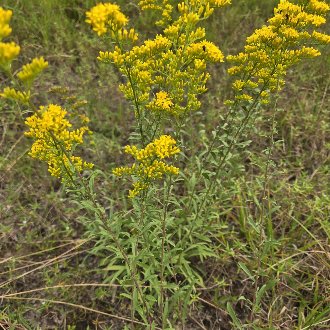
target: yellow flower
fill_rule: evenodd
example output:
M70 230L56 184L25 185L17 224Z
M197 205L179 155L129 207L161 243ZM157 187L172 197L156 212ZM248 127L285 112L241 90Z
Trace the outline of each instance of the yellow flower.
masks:
M14 100L19 102L23 104L28 104L30 99L30 92L21 92L9 87L6 87L0 95L2 97L8 99Z
M31 63L24 65L23 66L21 70L17 75L20 80L26 83L29 83L33 81L44 69L48 67L48 62L43 59L45 58L42 57L38 58L34 58Z
M220 7L229 4L230 0L190 0L189 5L185 2L178 3L179 16L175 14L172 0L140 0L139 5L142 10L155 10L160 12L154 15L160 25L166 26L162 35L157 35L154 39L144 41L141 45L132 47L130 43L122 42L121 38L126 39L125 28L119 31L114 28L110 29L110 37L115 47L111 50L100 52L98 58L102 62L115 64L123 76L127 78L119 87L127 99L133 102L136 116L141 116L146 109L166 112L171 115L183 116L192 111L199 109L201 104L197 96L207 91L206 84L210 76L206 71L208 63L216 63L223 62L225 56L214 43L205 40L205 29L196 25L211 15L215 7ZM88 21L99 34L105 33L111 25L112 17L108 16L105 3L92 8L87 14ZM154 90L164 91L155 96ZM109 5L113 11L120 10Z
M243 88L245 84L245 82L241 80L236 80L232 85L233 88L239 91L241 91Z
M176 141L171 137L167 135L164 135L150 143L143 149L139 149L135 146L125 146L125 152L133 156L136 161L132 166L118 167L113 170L113 174L117 176L132 175L139 179L133 183L133 188L129 192L129 197L135 197L142 191L148 189L152 181L160 179L165 175L177 175L179 172L179 168L167 164L164 160L180 152L180 150L176 145Z
M4 38L8 36L12 31L8 23L9 23L12 15L12 11L10 10L4 10L1 6L0 8L0 41Z
M1 6L0 8L0 66L2 69L6 71L10 69L11 62L17 57L20 51L20 48L16 43L12 42L7 43L1 42L3 38L7 37L11 32L12 30L9 24L12 14L12 10L4 10Z
M156 35L155 39L151 40L147 40L140 46L136 46L132 48L132 50L127 53L125 59L128 63L134 63L135 60L139 58L156 56L154 55L159 54L160 54L170 48L172 43L169 39L165 37L160 35Z
M284 84L284 78L289 68L303 59L319 56L320 52L315 48L307 45L316 40L322 43L328 43L330 40L330 36L316 31L309 32L312 27L317 27L325 22L325 14L330 8L328 5L321 1L315 0L308 0L301 5L293 3L287 0L281 0L278 6L274 10L274 16L268 20L268 24L255 31L252 35L247 38L244 51L234 56L228 56L227 60L236 64L227 71L232 75L239 75L241 79L237 79L232 86L235 92L235 100L250 101L257 95L259 95L258 89L273 91L280 90ZM262 103L267 103L270 97L260 94Z
M49 106L40 108L36 113L26 119L25 124L29 127L29 131L25 132L25 135L35 140L29 153L31 157L47 162L51 175L62 179L62 182L72 186L72 178L75 174L87 169L91 169L94 164L85 162L79 157L72 155L75 146L83 143L83 138L84 134L90 132L87 126L83 126L74 130L71 129L72 124L65 118L68 112L57 105L50 104Z
M140 194L142 191L148 189L148 185L141 182L142 181L138 181L133 183L133 189L129 190L129 194L128 196L129 198L133 198Z
M173 7L169 2L169 0L140 0L138 4L142 11L143 10L156 10L161 12L161 17L160 19L156 21L156 25L165 26L171 19L172 12L174 8Z
M138 40L138 35L134 29L133 28L129 29L131 30L123 29L116 31L116 33L112 32L112 35L116 37L117 37L118 40L129 40L133 42L137 40Z
M6 43L0 42L0 66L5 70L9 68L12 61L17 57L20 52L20 48L16 43L12 42Z
M161 92L156 93L155 99L148 105L147 106L148 109L155 111L165 111L171 113L172 111L173 103L170 97L167 92L163 91L159 91Z
M315 0L309 0L309 2L308 6L311 10L316 12L317 13L325 13L330 10L330 6L324 2L323 1Z
M196 57L198 58L205 59L211 62L223 62L224 60L224 56L222 52L220 50L214 43L207 41L202 41L200 42L191 44L188 48L187 50L188 56Z
M321 43L328 44L330 43L330 36L326 34L317 32L318 31L313 31L312 36L315 39Z
M210 4L214 6L218 6L217 7L228 5L231 4L231 0L209 0Z
M167 92L162 91L157 93L156 92L155 105L157 107L165 110L169 110L173 104L173 103Z
M241 95L236 95L235 97L237 100L248 101L248 102L253 100L253 97L251 95L245 94L239 94Z
M89 11L85 13L87 17L86 22L92 25L94 31L99 35L105 34L108 30L109 27L111 31L118 31L125 26L128 22L127 17L120 11L120 7L118 5L109 3L99 3Z

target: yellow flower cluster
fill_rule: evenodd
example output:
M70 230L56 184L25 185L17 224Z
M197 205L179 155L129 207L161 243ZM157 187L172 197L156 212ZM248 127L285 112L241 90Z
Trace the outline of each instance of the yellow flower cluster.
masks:
M149 102L148 107L150 110L159 111L164 111L171 112L171 108L173 105L173 103L170 96L169 96L167 92L163 91L159 91L161 92L156 93L155 99L150 103Z
M22 91L24 92L17 91L14 89L9 87L5 87L3 91L0 95L2 97L8 99L14 100L26 105L29 103L30 97L30 91L26 92Z
M62 179L62 182L69 185L72 184L72 178L75 174L87 169L91 169L94 165L84 161L79 157L71 155L76 145L82 144L84 134L90 132L86 125L74 130L70 129L73 125L65 118L68 112L57 105L50 104L49 106L40 108L36 113L26 119L25 123L29 128L25 135L36 140L32 146L29 155L34 158L47 162L49 171L51 175Z
M324 44L330 44L330 35L324 34L325 33L320 33L316 31L313 31L312 35L312 39L313 38L319 42L319 43Z
M1 6L0 8L0 40L10 35L12 31L11 27L9 25L10 20L12 15L12 11L10 10L4 10Z
M321 55L316 48L308 46L309 42L330 43L330 36L313 30L313 26L317 27L326 22L325 15L330 10L330 6L323 1L315 0L304 0L296 4L286 0L281 0L278 6L274 10L274 16L268 20L268 24L257 30L247 38L244 52L234 56L228 56L227 59L236 64L227 71L231 74L241 76L233 84L236 100L240 100L246 102L252 102L257 95L261 96L261 103L268 103L269 94L268 91L273 91L280 90L284 84L284 78L289 67L298 62L304 58L310 58ZM234 101L228 101L227 104L232 104ZM266 92L260 94L260 90Z
M172 18L173 5L169 4L169 0L142 0L140 1L139 2L139 7L143 10L153 10L160 11L161 13L161 17L157 22L156 20L156 25L164 26L168 24L168 22L170 22Z
M317 0L309 0L308 6L311 11L317 13L326 14L329 9L329 5L323 1Z
M158 35L152 40L146 40L142 45L133 47L126 52L118 41L113 51L100 52L98 59L107 63L111 62L115 64L123 75L127 77L127 83L119 87L128 100L132 100L140 112L146 109L153 110L158 110L164 114L179 116L184 115L200 107L198 96L206 91L206 83L210 75L205 72L207 63L218 63L224 60L223 54L215 44L205 40L205 29L198 26L200 22L210 16L214 8L230 4L228 0L209 1L205 0L191 0L188 5L183 2L178 5L180 16L165 29L163 35ZM144 0L140 2L141 9L161 9L167 12L162 17L166 17L166 21L170 21L168 15L172 14L172 6L165 0ZM165 103L161 103L160 99L164 94L156 94L154 90L166 91L170 98Z
M48 62L43 59L45 58L42 57L38 58L34 58L31 63L24 65L23 66L21 70L17 75L18 78L25 83L29 84L31 82L46 68L48 67Z
M177 175L179 172L179 168L167 164L164 160L180 152L180 150L176 145L176 141L171 136L164 135L150 143L143 149L139 149L135 146L125 146L125 152L133 156L136 161L132 166L119 167L114 169L113 172L116 176L132 175L138 178L133 184L133 188L129 192L129 197L132 198L138 195L142 191L148 188L151 182L155 180L160 179L165 175Z
M7 68L8 68L13 60L19 55L20 51L20 47L16 44L14 42L10 42L6 43L0 42L0 66L6 69Z
M112 30L118 30L123 27L128 23L128 19L120 10L119 6L115 4L107 3L99 3L98 5L94 6L91 10L86 13L87 18L86 22L92 25L94 31L101 35L106 33L108 26Z
M5 10L0 6L0 68L6 71L9 71L12 61L18 56L20 51L20 47L16 43L12 42L2 42L2 39L10 35L12 30L9 25L10 20L12 15L12 10Z
M4 88L4 89L0 95L1 97L17 101L25 105L29 104L30 96L30 86L33 81L39 74L44 69L48 66L48 62L45 61L43 57L32 59L32 62L23 66L17 76L25 85L25 90L21 90L19 91L9 87ZM20 47L16 43L12 42L6 43L2 42L2 38L10 35L12 30L9 25L10 20L12 15L12 11L4 9L0 7L0 69L4 70L8 76L12 76L11 69L11 64L14 59L19 55L20 51Z
M217 62L221 62L224 60L224 56L217 46L213 43L208 41L203 40L205 41L194 43L188 46L187 51L188 56L192 58L197 58L201 59L205 61L208 61L216 63Z
M181 22L190 23L194 23L198 22L201 17L204 19L210 16L213 12L215 7L221 7L226 5L231 4L231 0L190 0L189 2L185 1L178 4L178 10L182 16L180 20ZM168 25L169 22L171 22L174 7L169 0L139 0L139 5L142 10L155 10L161 12L161 19L155 22L157 25L164 26Z
M86 13L87 18L86 22L90 24L95 32L100 36L103 35L109 31L111 36L119 40L128 40L135 41L138 37L133 28L128 31L124 27L128 24L128 19L120 10L119 6L115 4L107 3L99 3Z
M158 19L157 25L167 25L162 34L156 35L154 39L145 41L140 45L127 48L115 34L110 34L115 45L113 50L100 52L98 59L105 63L112 63L116 65L123 76L127 78L126 83L120 85L120 90L124 93L125 97L133 102L136 116L142 126L147 122L155 122L172 115L179 117L183 116L191 111L199 109L201 103L197 97L206 91L206 85L209 75L206 71L207 64L223 62L224 56L216 45L205 40L205 29L198 25L212 14L215 7L219 7L229 4L231 0L189 0L178 4L179 16L174 9L173 1L168 0L140 0L139 5L142 10L148 9L162 12L154 16ZM179 152L174 139L157 131L157 126L154 135L161 137L148 144L145 148L140 150L136 147L126 146L125 151L133 156L137 160L132 166L128 166L116 168L113 172L117 176L132 175L137 179L128 196L133 197L149 187L150 183L166 174L177 174L180 169L166 164L163 159Z

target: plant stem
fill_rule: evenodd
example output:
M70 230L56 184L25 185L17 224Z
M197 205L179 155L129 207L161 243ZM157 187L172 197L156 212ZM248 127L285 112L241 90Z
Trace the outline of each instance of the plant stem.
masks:
M166 195L164 198L163 211L162 224L161 222L162 230L161 255L161 270L160 277L161 281L160 292L161 295L160 300L160 307L162 318L162 328L165 329L166 327L166 319L164 319L165 314L164 311L165 296L164 287L165 280L164 275L165 267L164 262L165 252L166 230L166 223L167 213L169 202L169 198L171 190L172 184L172 178L170 175L169 181L167 185Z

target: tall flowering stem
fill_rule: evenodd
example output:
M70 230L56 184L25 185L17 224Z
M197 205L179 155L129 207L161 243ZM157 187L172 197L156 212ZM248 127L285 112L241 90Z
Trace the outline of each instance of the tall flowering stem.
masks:
M29 129L25 135L35 140L28 155L34 158L46 162L51 175L61 179L63 183L73 187L76 183L74 178L81 172L92 168L93 164L82 160L82 158L73 154L75 147L84 143L83 139L86 134L91 132L86 125L89 121L86 116L80 116L80 127L72 129L73 124L68 119L68 112L60 106L52 104L46 106L42 106L38 109L31 100L31 92L34 82L44 69L48 68L48 62L43 57L35 58L29 63L22 66L14 76L12 68L12 63L20 53L20 47L13 42L7 43L2 42L3 38L7 37L11 34L12 30L9 24L12 15L12 11L4 9L0 7L0 68L4 73L8 75L12 82L15 88L6 86L0 93L0 97L18 102L29 108L33 114L24 121Z
M87 126L89 119L84 115L75 116L58 105L51 104L37 108L30 98L33 84L41 72L48 66L48 62L42 57L33 59L30 63L23 65L17 74L13 74L12 63L20 53L20 47L14 43L5 43L1 40L11 34L9 23L12 14L11 10L5 10L0 7L0 69L8 75L15 87L5 87L0 94L1 97L18 102L28 107L33 114L24 121L29 130L24 134L34 140L29 155L48 164L48 169L52 176L57 177L78 195L83 207L93 212L93 220L98 223L99 230L108 233L128 267L128 271L132 278L146 312L149 316L149 309L144 299L135 269L131 265L127 255L110 225L108 217L103 208L96 200L92 185L87 183L86 179L81 175L83 171L93 169L93 164L85 161L80 157L74 154L76 147L84 143L84 137L91 132ZM98 18L99 14L97 10L90 18L95 24L95 31L102 35L104 27ZM119 28L125 24L125 19L116 11L112 17L114 27ZM111 11L115 10L117 6L113 5Z
M256 109L260 105L268 104L272 94L281 90L285 83L285 77L290 67L304 59L318 57L321 53L314 45L325 45L330 43L330 36L315 29L326 22L326 15L330 8L328 4L323 1L313 0L294 1L282 0L274 10L274 16L268 20L268 24L257 30L246 39L246 44L243 51L236 55L230 55L225 59L233 64L228 70L229 74L237 77L232 84L233 98L224 102L230 108L226 118L228 120L237 113L237 109L245 109L245 113L250 111L247 109ZM211 153L221 132L221 126L216 131L210 146L208 153Z
M28 118L25 122L29 129L24 135L35 139L30 151L29 155L34 158L44 161L48 164L48 169L51 175L61 179L63 183L71 186L74 185L73 175L92 168L94 164L83 161L81 157L72 155L73 150L77 145L82 144L84 135L90 131L87 126L82 126L74 130L71 129L72 124L65 118L68 112L57 105L50 104L49 106L40 108L38 112Z
M289 68L304 59L317 57L322 54L314 45L330 44L330 36L315 29L326 22L326 14L330 10L330 6L323 1L313 0L294 1L282 0L274 10L274 16L268 20L268 24L257 30L250 36L246 40L245 50L237 55L227 56L227 60L235 65L228 69L228 73L238 78L232 83L234 98L225 102L230 108L229 113L233 114L239 109L244 110L244 117L218 161L218 165L215 171L215 175L202 198L187 236L192 232L195 224L203 209L207 208L207 202L214 189L221 170L237 141L259 104L268 104L272 93L278 93L283 87L285 83L285 77ZM208 153L211 153L222 128L218 128ZM188 209L193 201L195 190L190 193Z
M134 45L138 40L136 32L132 29L127 29L128 19L120 13L117 5L100 3L86 13L87 21L98 34L110 36L114 49L100 52L98 58L101 62L114 64L128 81L120 85L120 89L128 100L132 101L139 129L140 143L143 148L163 134L165 123L173 127L175 135L179 134L180 127L188 114L200 108L201 104L198 96L207 90L206 83L210 76L206 69L208 63L219 63L224 61L224 55L214 43L205 40L205 29L198 25L212 14L215 8L225 6L231 2L227 0L199 1L182 2L177 5L179 16L175 13L173 5L168 1L148 0L139 2L140 9L162 11L161 20L155 23L164 27L163 33L156 35L154 39L146 40L140 45ZM140 180L136 182L137 189L144 190L145 186ZM134 189L130 193L130 197L138 195Z
M317 31L314 29L327 22L325 17L330 8L324 1L311 0L303 1L298 4L293 3L287 0L281 0L279 4L274 10L274 16L268 20L268 24L257 30L247 38L244 51L236 55L227 56L227 60L234 64L228 71L229 74L240 77L233 82L232 86L235 92L235 99L241 104L247 104L253 100L258 94L259 90L262 89L261 98L262 103L268 103L270 94L281 89L285 83L284 79L289 68L298 63L303 59L316 57L322 53L311 44L325 44L330 43L330 36ZM227 101L227 104L232 104L236 101Z
M112 20L106 15L99 15L99 19L104 18L104 23L108 28L114 44L114 49L110 51L101 51L98 58L102 62L115 64L123 75L127 77L127 83L121 85L120 88L126 97L133 102L138 120L147 119L155 114L163 116L181 116L199 108L201 103L196 96L206 91L205 85L210 75L206 72L206 64L210 62L222 62L224 57L221 51L212 43L205 40L205 29L197 26L202 21L209 17L214 10L210 5L219 7L229 3L229 1L194 1L191 6L186 6L184 2L178 5L180 16L175 19L173 11L173 6L168 3L157 4L156 1L140 1L141 10L153 9L158 11L163 5L163 17L167 16L167 21L171 22L164 30L163 35L157 35L153 40L147 40L140 46L133 45L137 38L134 30L117 30L113 28ZM87 12L87 22L95 26L89 17L96 9L106 9L102 3ZM142 132L146 135L150 132Z
M11 34L12 30L9 24L10 20L12 16L12 10L6 10L0 7L0 69L1 69L7 72L10 71L12 61L19 55L20 51L20 47L14 42L3 42L2 40L7 37Z

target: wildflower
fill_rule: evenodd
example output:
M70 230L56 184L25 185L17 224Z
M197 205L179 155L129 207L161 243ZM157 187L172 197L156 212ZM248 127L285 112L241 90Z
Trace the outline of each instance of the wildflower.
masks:
M25 132L25 135L35 140L28 155L36 159L47 162L49 171L51 175L62 179L62 182L69 185L72 184L72 178L75 174L87 169L91 169L93 164L85 162L79 157L72 155L75 146L83 143L83 137L86 133L90 132L87 126L83 126L74 130L70 128L73 126L66 118L68 112L57 105L50 104L49 106L40 108L36 113L26 119L25 124L29 127L29 131Z
M137 40L138 40L138 35L134 29L132 27L130 30L124 29L118 30L116 36L118 40L129 40L133 42Z
M161 91L156 94L155 105L158 107L162 108L166 110L168 110L173 104L167 92Z
M245 84L245 82L241 80L237 80L233 83L232 87L233 85L233 88L239 91L241 91L243 88Z
M183 116L192 111L199 109L200 103L198 96L206 91L206 84L210 75L206 72L207 64L223 62L224 56L218 47L211 42L205 40L205 29L197 26L199 22L208 17L213 11L215 7L221 7L231 2L227 0L191 0L189 6L183 2L178 4L180 16L174 20L172 2L168 0L140 0L139 5L142 10L153 10L160 11L161 15L156 15L159 19L156 24L166 26L163 35L157 35L153 40L147 40L141 45L132 47L128 50L124 50L123 43L118 42L118 37L112 35L115 46L113 50L100 52L98 59L105 63L112 63L116 65L123 76L127 77L127 81L119 86L127 99L134 102L136 116L140 116L144 110L160 111L164 114L172 116ZM162 91L155 95L154 89Z
M10 35L12 30L9 24L12 14L12 10L5 10L0 6L0 67L5 71L9 71L11 63L18 55L20 51L20 47L16 43L12 42L6 43L1 40Z
M308 7L310 10L315 12L318 13L326 14L330 9L330 6L324 2L323 1L315 0L310 0L308 6Z
M41 57L39 58L34 58L31 63L24 65L23 66L21 70L17 75L20 80L28 84L34 80L44 69L48 67L48 62L43 59L45 58Z
M330 36L316 31L309 32L313 27L317 27L325 22L325 13L330 10L330 6L322 1L314 0L304 1L302 5L295 4L287 0L281 0L278 6L274 10L274 16L268 20L268 24L257 30L247 38L244 51L234 56L228 56L227 59L235 65L228 70L229 74L237 75L245 79L237 79L232 85L236 94L234 99L244 101L251 101L257 94L261 99L261 103L267 103L269 99L269 95L268 91L280 90L284 84L284 78L289 67L297 63L304 58L312 58L320 55L320 53L316 48L308 46L308 42L314 40L324 43L330 43Z
M204 41L197 43L193 43L188 47L187 52L188 56L191 56L195 58L201 58L205 60L207 60L211 62L223 62L224 58L223 54L220 50L214 43L206 41Z
M211 5L216 6L218 7L223 6L230 4L231 4L231 0L211 0L209 1Z
M99 52L99 56L96 58L100 61L106 63L113 63L118 66L122 66L124 62L125 58L126 57L122 55L122 51L116 46L114 51L112 52L107 51L105 52L101 51Z
M173 103L170 97L167 92L163 91L159 91L161 92L156 93L155 99L148 105L147 104L147 108L148 108L155 111L162 111L171 112L171 109L173 105Z
M10 66L12 61L17 57L20 51L20 47L16 44L13 42L6 43L0 42L0 68L1 66L4 70L8 70Z
M264 92L263 90L260 94L260 103L263 104L268 104L270 99L270 96L269 91L264 90Z
M14 100L19 102L23 104L28 104L30 99L30 92L21 92L9 87L6 87L0 95L2 97L8 99Z
M4 10L1 6L0 9L0 41L11 34L12 30L8 23L9 23L12 15L12 11L10 10Z
M312 36L315 39L319 42L325 44L329 44L330 42L330 35L324 34L325 33L320 33L316 31L313 31Z
M240 95L236 95L235 98L238 100L247 101L249 102L253 100L253 97L251 95L245 94L238 94Z
M151 40L147 40L140 46L136 46L132 48L132 50L127 53L125 59L128 63L133 63L137 59L143 58L152 57L167 51L171 46L172 45L171 41L167 38L163 36L159 35L156 35L155 39Z
M206 61L203 59L195 59L194 61L194 65L196 69L196 70L201 71L205 71L206 69Z
M160 11L161 13L161 17L160 19L156 21L156 25L163 26L167 25L169 21L170 23L172 13L174 8L173 7L169 2L169 0L140 0L138 4L142 11L143 10L153 10Z
M132 175L138 179L133 184L133 188L129 192L129 197L135 197L142 191L148 189L151 182L160 179L165 175L177 175L179 172L179 168L167 164L164 159L171 157L180 152L180 150L176 145L176 141L171 137L167 135L164 135L150 143L143 149L139 149L135 146L125 146L125 152L133 156L136 161L132 166L118 167L113 170L113 174L117 176Z
M128 22L127 17L120 11L120 7L118 5L109 3L99 3L86 13L87 18L86 22L92 25L93 29L99 36L105 34L108 30L109 27L111 31L118 31L125 26Z

